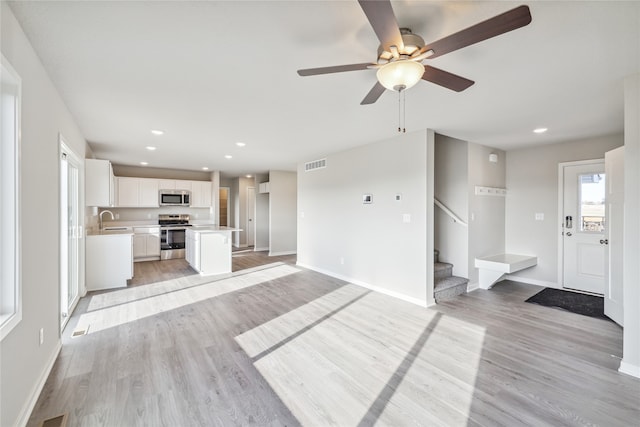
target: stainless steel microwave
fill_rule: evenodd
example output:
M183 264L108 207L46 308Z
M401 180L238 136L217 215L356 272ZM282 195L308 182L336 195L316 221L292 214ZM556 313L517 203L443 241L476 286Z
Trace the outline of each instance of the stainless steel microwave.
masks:
M159 206L190 206L191 192L187 190L159 190Z

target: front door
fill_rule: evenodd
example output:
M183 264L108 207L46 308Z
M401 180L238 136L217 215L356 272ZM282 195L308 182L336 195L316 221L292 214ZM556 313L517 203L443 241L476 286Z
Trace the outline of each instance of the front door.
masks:
M562 167L563 183L563 197L561 221L563 228L562 234L563 256L563 287L570 289L599 294L604 294L605 286L606 261L605 218L605 176L604 163L601 159L596 161L568 163Z
M620 147L605 154L605 167L607 176L606 203L606 212L607 224L605 228L605 237L608 254L604 307L604 314L623 327L624 316L623 301L623 256L624 220L624 147Z

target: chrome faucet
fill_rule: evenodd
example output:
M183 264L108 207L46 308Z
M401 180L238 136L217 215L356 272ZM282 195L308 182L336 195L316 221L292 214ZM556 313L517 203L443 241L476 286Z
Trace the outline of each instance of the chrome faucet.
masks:
M105 211L100 212L99 217L99 229L102 230L103 228L103 215L104 213L108 213L111 215L111 219L112 221L115 220L114 216L112 212L108 210L103 210Z

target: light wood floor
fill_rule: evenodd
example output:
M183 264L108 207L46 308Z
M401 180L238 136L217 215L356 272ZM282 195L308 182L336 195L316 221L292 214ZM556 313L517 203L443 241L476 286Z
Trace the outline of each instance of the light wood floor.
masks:
M257 265L209 283L193 274L120 291L96 294L83 299L65 332L63 348L33 412L29 426L36 426L42 419L68 411L70 426L284 426L367 426L371 425L410 426L636 426L640 417L640 381L616 372L623 343L621 329L613 323L522 302L541 288L512 282L502 282L489 291L479 290L427 310L281 261L267 265ZM88 334L71 339L72 330L88 329Z

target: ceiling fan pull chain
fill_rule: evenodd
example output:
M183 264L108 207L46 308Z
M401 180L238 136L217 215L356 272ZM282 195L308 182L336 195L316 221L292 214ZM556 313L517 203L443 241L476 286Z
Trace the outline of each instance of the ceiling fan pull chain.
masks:
M401 133L401 91L398 91L398 132Z
M406 134L406 95L404 89L402 92L401 90L402 100L402 132Z
M404 90L400 89L398 92L398 106L399 110L398 119L398 133L406 133L405 123L406 121L406 115L405 111L406 101L406 96Z

